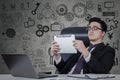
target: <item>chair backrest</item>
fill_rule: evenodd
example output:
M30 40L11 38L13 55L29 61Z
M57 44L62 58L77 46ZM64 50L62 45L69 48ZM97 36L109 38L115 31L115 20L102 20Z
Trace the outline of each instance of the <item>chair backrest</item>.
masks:
M69 27L62 29L62 30L60 34L62 35L69 34L74 34L76 39L78 40L82 40L87 48L88 45L89 47L90 40L89 42L88 34L87 27ZM70 54L63 54L61 55L64 60L67 60L69 57L70 56L72 55Z
M80 40L84 40L83 41L86 47L88 46L90 42L89 41L88 34L87 27L67 27L69 28L65 28L61 31L61 35L68 34L74 34L76 39Z

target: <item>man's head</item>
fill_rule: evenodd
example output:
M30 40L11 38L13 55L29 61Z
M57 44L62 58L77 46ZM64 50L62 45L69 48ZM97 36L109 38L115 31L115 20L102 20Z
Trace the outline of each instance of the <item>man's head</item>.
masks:
M107 25L104 21L99 18L95 17L94 17L89 20L89 24L92 22L97 22L102 26L100 26L103 32L104 30L106 33L107 29Z
M102 42L104 36L107 30L107 26L105 22L99 18L95 17L91 18L89 21L88 32L88 36L90 40L90 41L95 42L99 42L97 43Z

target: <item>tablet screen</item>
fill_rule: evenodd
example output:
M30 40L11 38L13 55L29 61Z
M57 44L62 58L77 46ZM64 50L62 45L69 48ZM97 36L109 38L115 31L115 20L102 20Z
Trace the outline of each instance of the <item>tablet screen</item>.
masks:
M75 35L58 35L54 36L54 39L60 47L60 52L59 53L65 54L63 53L72 54L76 54L77 52L78 51L74 48L73 44L73 40L75 40Z

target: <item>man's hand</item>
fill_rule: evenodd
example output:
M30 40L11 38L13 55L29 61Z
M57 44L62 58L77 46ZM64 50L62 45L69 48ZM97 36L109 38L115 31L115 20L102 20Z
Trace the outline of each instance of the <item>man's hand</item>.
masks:
M89 53L88 49L86 48L82 40L74 40L73 43L74 43L73 46L80 52L81 52L84 57L84 58L88 57Z
M55 60L56 59L57 60L61 57L60 53L58 53L60 50L60 48L58 44L56 43L58 42L53 41L51 45L51 51L53 52Z

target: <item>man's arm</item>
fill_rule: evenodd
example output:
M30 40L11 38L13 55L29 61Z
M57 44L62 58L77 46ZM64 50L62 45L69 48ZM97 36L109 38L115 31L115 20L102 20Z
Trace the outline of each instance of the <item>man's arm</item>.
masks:
M97 51L96 55L91 55L91 59L90 60L87 64L88 68L94 72L95 73L105 73L103 74L109 73L109 72L111 69L114 63L115 54L115 50L114 49L110 47L106 47L102 52L98 51Z

